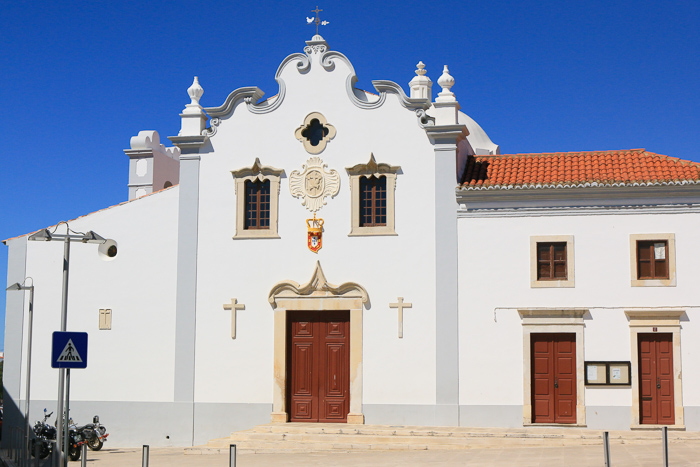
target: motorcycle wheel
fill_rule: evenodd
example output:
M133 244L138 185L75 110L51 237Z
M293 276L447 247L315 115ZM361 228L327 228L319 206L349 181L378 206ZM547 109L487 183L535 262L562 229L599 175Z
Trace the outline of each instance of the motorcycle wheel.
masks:
M69 458L71 461L75 461L79 460L81 455L81 451L79 447L71 447L73 446L69 447Z
M87 441L87 445L91 450L95 451L99 451L103 446L103 442L99 437L95 436Z
M39 443L39 452L38 454L40 459L44 459L48 457L51 453L49 446L48 448L48 443L42 440L32 439L29 447L31 456L34 457L36 456L36 444Z

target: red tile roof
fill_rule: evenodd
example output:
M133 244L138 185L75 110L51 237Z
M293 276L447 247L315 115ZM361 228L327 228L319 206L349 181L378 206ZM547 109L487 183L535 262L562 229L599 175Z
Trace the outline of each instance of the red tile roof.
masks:
M514 187L531 188L546 188L566 186L621 186L700 183L700 163L680 159L648 152L642 149L630 150L527 154L469 156L460 186L467 189L504 188Z

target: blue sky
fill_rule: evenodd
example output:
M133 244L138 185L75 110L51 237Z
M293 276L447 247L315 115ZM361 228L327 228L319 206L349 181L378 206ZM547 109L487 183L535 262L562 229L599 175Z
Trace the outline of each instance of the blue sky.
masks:
M186 92L196 74L205 91L201 104L218 107L234 88L257 85L269 96L278 92L273 76L280 62L291 53L300 52L315 30L305 20L317 3L293 2L180 1L2 2L0 41L2 172L0 183L0 237L4 239L30 232L126 200L128 159L122 151L140 130L155 129L164 137L178 133L180 112L189 101ZM700 1L676 1L507 1L375 2L361 1L319 3L322 18L331 22L320 31L331 47L349 56L359 76L358 87L372 90L371 79L389 79L406 87L420 59L435 83L445 63L457 82L453 89L465 113L476 120L505 153L645 148L654 152L699 162L700 94ZM6 283L7 247L0 246L0 275ZM4 286L2 290L0 316L4 328Z

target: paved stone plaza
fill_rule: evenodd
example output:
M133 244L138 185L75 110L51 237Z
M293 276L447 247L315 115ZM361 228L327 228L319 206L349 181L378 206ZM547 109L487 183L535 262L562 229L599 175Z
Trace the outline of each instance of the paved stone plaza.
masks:
M282 453L260 454L242 453L237 456L237 467L288 466L376 466L380 467L416 465L438 466L517 466L521 467L552 466L604 466L603 445L585 446L556 447L496 448L455 451L423 451L331 452L302 454L298 453L290 454ZM660 442L640 444L611 444L611 465L615 467L657 467L662 465L662 448ZM229 465L228 454L185 455L183 448L151 448L149 467L191 467L198 466L225 467ZM111 467L141 466L141 448L115 448L88 453L88 465ZM669 448L671 465L675 467L686 466L700 466L700 444L694 442L672 443Z

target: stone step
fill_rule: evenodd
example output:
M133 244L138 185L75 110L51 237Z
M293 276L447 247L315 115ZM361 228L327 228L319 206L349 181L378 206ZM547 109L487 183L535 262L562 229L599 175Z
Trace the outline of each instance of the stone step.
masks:
M397 443L406 444L417 443L434 445L439 444L478 444L501 443L505 442L515 444L566 442L575 444L587 441L599 442L601 437L547 438L528 436L514 436L506 438L493 437L439 436L376 435L356 434L318 434L296 433L239 433L223 439L234 443L253 442L257 441L297 443L312 442L325 442L339 440L343 443L358 444L393 444Z
M329 424L270 424L257 426L251 429L232 433L229 437L211 440L204 446L198 446L185 449L186 455L227 453L230 444L236 444L238 452L265 453L373 450L448 450L481 449L538 446L577 446L602 444L602 431L571 427L534 427L506 429L502 428L439 427ZM614 444L638 444L661 441L660 430L650 431L624 431L610 432L610 441ZM700 432L669 431L669 443L690 442L700 447Z
M530 438L559 438L568 439L581 438L602 439L603 431L583 428L568 427L564 428L560 427L494 428L406 426L366 425L315 424L268 424L256 426L252 429L239 432L231 433L232 436L244 433L284 433L327 434L350 435L395 436L463 437L471 438L482 437L505 438L521 437ZM660 439L660 430L648 430L636 431L609 431L609 439ZM700 439L700 432L668 431L669 440L676 438L681 439Z

